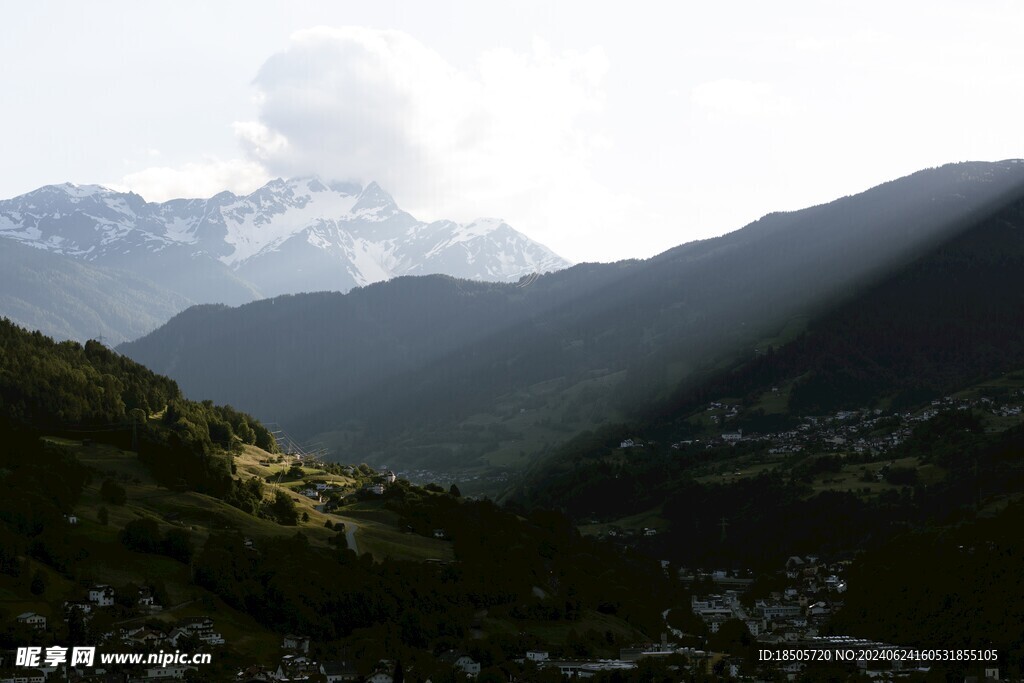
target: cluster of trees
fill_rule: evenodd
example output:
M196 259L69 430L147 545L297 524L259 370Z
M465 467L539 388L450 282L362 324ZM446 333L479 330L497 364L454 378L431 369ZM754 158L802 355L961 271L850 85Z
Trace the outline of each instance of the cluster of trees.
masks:
M120 542L131 550L138 552L160 554L170 557L184 563L188 563L191 559L194 551L191 542L189 533L182 528L172 528L163 533L158 523L151 518L143 517L129 522L123 527L119 535Z
M210 400L199 403L178 398L169 402L161 419L147 422L139 432L138 455L150 468L161 484L174 488L185 488L206 493L228 500L242 509L252 510L259 500L234 477L233 452L245 444L253 444L272 452L277 452L276 442L268 430L252 418L227 406L215 406Z
M178 387L172 380L158 375L129 359L111 351L98 342L90 341L84 345L71 341L57 343L38 332L28 332L4 318L0 320L0 415L9 421L42 430L62 430L70 428L109 427L125 421L127 412L137 408L148 414L165 406L171 399L181 397Z
M169 402L161 421L166 426L178 433L186 435L190 441L203 443L208 446L217 446L223 449L234 449L244 444L253 445L269 452L277 452L276 442L269 430L250 416L234 409L230 406L215 406L211 400L205 400L199 403L178 399Z
M224 497L233 489L231 451L250 443L272 452L278 450L270 432L251 417L228 406L217 406L209 401L198 403L184 399L175 383L92 340L83 345L70 341L57 343L38 332L28 332L5 319L0 319L0 434L16 429L37 435L49 433L114 442L122 447L137 446L140 457L150 466L161 483L174 487L186 487ZM155 413L161 414L160 419L149 419Z
M264 484L258 477L251 477L244 481L238 479L234 480L231 488L224 497L225 502L252 515L258 515L263 505L264 499Z
M281 524L291 526L297 525L299 520L299 514L298 509L290 495L280 489L276 491L273 503L269 507L269 515L274 518ZM302 514L308 517L308 512Z

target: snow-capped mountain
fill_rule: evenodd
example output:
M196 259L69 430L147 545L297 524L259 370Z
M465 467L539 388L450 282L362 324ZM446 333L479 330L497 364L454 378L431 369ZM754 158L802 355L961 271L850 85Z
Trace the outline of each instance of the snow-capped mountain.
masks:
M442 273L462 278L493 281L515 281L527 274L562 269L570 263L496 219L480 219L464 226L451 221L421 222L399 208L391 197L374 182L364 188L350 183L326 183L316 178L273 181L244 198L225 191L209 199L180 199L150 204L134 193L122 193L94 185L52 185L0 203L0 236L97 265L134 271L196 302L240 303L264 296L320 290L346 290L401 275Z

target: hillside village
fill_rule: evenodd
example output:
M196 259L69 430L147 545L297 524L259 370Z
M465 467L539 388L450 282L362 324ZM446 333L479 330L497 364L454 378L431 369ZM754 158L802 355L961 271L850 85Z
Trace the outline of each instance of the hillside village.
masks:
M916 425L929 421L941 412L975 410L994 418L1020 418L1024 408L1024 389L1017 389L998 396L947 396L932 400L927 407L908 411L885 411L880 408L837 411L829 415L803 417L795 429L771 433L743 433L742 429L721 432L718 436L680 440L671 444L674 450L710 449L717 446L742 444L753 446L769 455L781 455L805 452L840 452L872 457L883 456L908 438ZM721 401L708 403L705 411L708 419L714 425L724 425L737 420L744 413L738 404ZM621 447L633 447L633 440L628 440Z

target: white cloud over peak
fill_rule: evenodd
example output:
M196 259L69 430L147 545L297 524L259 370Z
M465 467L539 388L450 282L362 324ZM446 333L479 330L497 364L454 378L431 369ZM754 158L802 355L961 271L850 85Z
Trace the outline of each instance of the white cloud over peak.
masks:
M472 68L456 68L433 49L405 32L357 27L315 27L293 33L286 48L265 61L254 79L257 120L236 121L231 125L245 159L210 159L177 167L153 167L125 176L119 184L154 200L183 196L209 196L223 190L250 191L270 178L317 175L325 179L381 183L409 213L426 220L445 218L466 221L482 216L498 216L557 251L570 251L609 220L621 223L625 199L612 196L592 175L590 161L596 152L607 149L609 142L599 123L605 100L604 80L609 64L602 50L556 51L537 38L526 52L497 47L481 54ZM604 196L604 204L595 205L594 196Z
M260 120L234 124L249 159L265 166L271 175L292 176L315 174L334 179L381 182L410 211L430 217L469 218L479 214L511 213L512 199L536 192L541 207L549 186L587 173L586 160L605 138L591 120L604 104L603 80L608 64L601 50L556 53L538 40L526 54L498 48L482 54L473 70L457 70L435 51L402 31L319 27L293 33L288 48L267 60L255 78Z

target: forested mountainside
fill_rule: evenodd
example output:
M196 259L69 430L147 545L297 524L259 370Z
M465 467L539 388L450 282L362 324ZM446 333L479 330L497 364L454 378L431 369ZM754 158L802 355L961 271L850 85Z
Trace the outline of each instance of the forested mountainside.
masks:
M617 449L621 440L637 435L660 443L663 450L670 444L703 439L705 444L722 433L771 434L793 430L804 418L861 410L902 411L917 408L983 381L1024 368L1024 333L1019 320L1024 304L1024 200L1018 200L832 308L811 319L805 330L787 343L763 345L729 368L709 372L700 380L682 383L674 395L634 419L579 436L536 470L523 485L524 495L546 503L560 501L580 515L595 505L596 492L613 471L599 476L586 469ZM620 500L634 512L656 505L674 490L671 477L662 477L657 483L644 485L645 494ZM574 506L576 498L567 488L593 489L586 505ZM635 466L627 478L649 482L655 471Z
M522 465L581 431L648 412L681 385L690 389L701 371L728 364L742 351L779 335L792 336L809 317L820 314L1006 208L1024 193L1024 164L1009 162L955 164L920 172L851 197L801 211L771 215L724 237L684 245L646 261L583 265L506 286L443 279L399 279L349 292L283 297L236 308L193 308L142 340L120 347L124 353L176 378L190 395L209 395L326 444L342 457L349 452L374 462L437 469Z
M71 341L57 343L38 332L29 332L0 318L0 428L6 433L19 435L18 442L45 434L76 436L126 445L133 444L165 483L180 483L195 489L223 494L232 488L229 451L248 444L275 451L277 446L271 434L255 419L228 406L216 406L210 401L199 403L185 399L174 382L91 340L84 345Z

